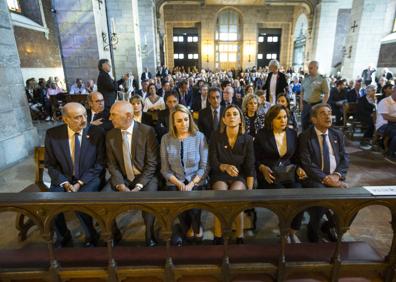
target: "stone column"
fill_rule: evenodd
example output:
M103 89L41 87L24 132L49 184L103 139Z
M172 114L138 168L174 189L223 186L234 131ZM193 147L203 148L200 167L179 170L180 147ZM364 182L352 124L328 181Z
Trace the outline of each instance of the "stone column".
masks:
M107 0L107 13L109 20L114 19L117 34L119 39L119 43L116 50L114 50L114 62L117 75L117 78L121 78L121 75L131 71L138 81L140 81L140 75L142 71L141 46L138 11L138 0Z
M332 69L332 65L335 42L336 34L337 17L339 9L350 9L352 4L352 0L324 0L315 7L315 17L313 27L313 45L311 58L319 62L319 71L323 74L330 74Z
M157 56L156 39L157 31L155 6L152 0L138 0L138 8L140 32L141 46L142 60L142 64L143 68L147 67L154 77L156 71L157 63Z
M13 30L6 0L0 0L0 75L1 79L0 92L1 101L0 106L0 169L7 167L21 159L27 157L34 147L38 145L38 137L36 128L33 127L24 89L24 83L20 66L20 62Z
M346 52L343 63L342 75L350 79L353 79L362 74L363 69L367 68L368 64L375 68L378 60L381 43L381 39L386 35L390 33L390 29L394 19L395 1L391 0L380 0L376 1L364 0L354 0L352 9L351 18L349 25L349 31L346 42Z

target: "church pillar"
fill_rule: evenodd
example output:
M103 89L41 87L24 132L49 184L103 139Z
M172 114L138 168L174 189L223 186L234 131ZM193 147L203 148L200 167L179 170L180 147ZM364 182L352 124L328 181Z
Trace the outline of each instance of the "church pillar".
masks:
M86 1L72 0L68 1L60 0L53 0L53 6L56 11L56 17L59 29L60 42L66 81L69 87L75 82L76 78L81 78L84 80L93 79L96 81L98 74L97 63L100 58L106 58L110 59L110 54L108 50L103 50L106 44L103 40L107 40L107 27L105 17L106 13L104 3L97 1Z
M311 58L319 62L319 71L323 74L330 74L333 66L332 65L335 42L338 13L339 9L346 9L351 8L351 0L323 0L315 7L315 16L313 26L313 41L312 54Z
M0 158L0 170L11 165L21 159L28 156L33 149L33 147L38 145L38 137L36 128L33 127L24 89L24 83L20 66L20 62L13 30L6 0L0 0L0 76L2 82L0 86Z
M119 40L117 48L114 52L115 67L117 75L119 79L123 74L131 72L139 82L140 80L140 75L142 71L141 42L139 27L138 4L138 0L106 0L108 16L109 20L115 23L116 32Z
M354 0L353 3L351 15L351 19L349 25L349 31L346 42L345 55L343 65L342 75L350 79L353 79L362 74L363 69L367 68L368 64L375 68L377 63L381 44L381 39L390 32L395 10L395 5L394 1L388 0L380 0L376 1L364 0ZM390 13L389 11L394 11Z
M138 11L139 15L141 46L142 60L142 64L143 68L147 67L150 72L154 75L156 71L157 64L160 64L157 61L157 51L156 46L157 28L155 6L152 0L138 0Z

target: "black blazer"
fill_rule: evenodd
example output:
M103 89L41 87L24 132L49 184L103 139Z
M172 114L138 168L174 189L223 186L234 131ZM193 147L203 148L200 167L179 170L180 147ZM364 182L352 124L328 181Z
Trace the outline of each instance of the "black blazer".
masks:
M106 131L108 131L112 129L113 128L113 124L112 123L109 119L109 114L108 110L104 109L105 110L100 113L97 113L94 118L94 121L98 119L102 119L102 125L100 125L98 126L102 128ZM89 126L91 123L92 113L90 109L87 109L87 122Z
M142 123L149 126L153 127L154 125L153 118L152 120L152 115L148 113L144 112L142 114L141 124Z
M296 164L296 155L298 146L297 143L298 140L296 131L286 127L287 153L282 157L280 157L277 147L275 137L272 129L263 128L258 132L254 141L254 145L256 162L256 168L263 164L273 169L274 167L278 166L281 161L283 165Z
M197 112L203 109L201 107L202 105L202 98L200 94L199 95L193 96L192 100L192 104L191 109L195 112ZM209 102L207 100L206 106L207 104L207 108L209 106Z
M299 136L299 157L300 163L309 178L317 182L321 182L326 175L321 169L321 163L322 165L320 146L314 127L312 126ZM343 133L333 128L328 128L328 136L333 149L336 161L336 167L335 172L340 173L342 181L345 178L349 164L349 156L345 149L345 138Z
M208 142L210 138L213 130L213 117L211 107L208 103L208 107L204 109L199 112L198 125L199 130L204 134ZM220 106L220 110L219 121L219 123L224 110L224 106ZM219 125L220 127L220 122Z
M168 134L169 122L169 118L170 112L168 108L167 108L163 110L161 110L158 114L158 119L155 128L155 130L157 134L158 141L160 144L163 134L164 136L167 132Z
M145 186L155 175L157 169L157 165L159 161L159 147L154 130L152 127L136 122L134 122L132 137L131 158L133 166L141 172L139 175L136 175L137 182ZM111 175L111 185L114 186L121 184L128 183L124 163L122 148L122 134L120 129L114 128L107 133L106 138L106 149L108 169Z
M98 76L97 83L98 92L99 92L103 95L105 102L105 107L109 109L112 105L115 102L118 88L118 82L114 81L107 72L103 71L100 71Z
M98 177L104 177L105 169L105 134L103 129L96 126L90 126L84 129L81 142L80 158L80 162L79 166L80 170L80 175L76 175L73 179L73 165L70 151L67 126L68 125L64 124L59 126L54 127L47 130L45 140L45 162L51 181L51 186L58 186L62 183L68 181L73 184L77 179L87 183Z
M368 102L366 95L358 99L358 105L357 110L358 108L357 116L360 121L365 124L373 124L373 120L372 116L373 112L375 109L375 105Z
M276 96L281 93L285 93L285 90L288 86L285 74L282 73L278 71L277 76L276 92ZM270 72L263 87L263 90L266 90L266 101L270 101L270 84L273 72ZM276 102L275 100L274 103Z
M147 79L151 79L152 77L152 76L151 72L143 72L141 75L141 81L143 81ZM147 73L147 77L146 79L146 75Z

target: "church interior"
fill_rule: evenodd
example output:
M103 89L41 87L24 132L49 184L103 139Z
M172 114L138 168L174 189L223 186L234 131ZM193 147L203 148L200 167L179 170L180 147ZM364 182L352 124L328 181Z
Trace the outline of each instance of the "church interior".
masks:
M0 108L0 281L203 281L313 281L396 281L396 0L0 0L0 95L3 99ZM292 180L276 182L278 168L293 168ZM220 160L228 153L242 162L235 166ZM276 121L284 111L286 123L278 133ZM277 159L270 165L272 155L266 153L268 143L273 145ZM186 116L187 125L180 125L177 114ZM233 126L232 112L239 117L239 123ZM101 183L93 190L88 189L94 181ZM92 149L95 153L86 158L81 156ZM87 173L78 174L92 161ZM238 154L241 145L251 147ZM234 141L231 132L236 128L236 136ZM95 115L105 112L98 121ZM65 136L55 135L63 129ZM59 154L61 144L67 147ZM290 148L297 150L289 157Z

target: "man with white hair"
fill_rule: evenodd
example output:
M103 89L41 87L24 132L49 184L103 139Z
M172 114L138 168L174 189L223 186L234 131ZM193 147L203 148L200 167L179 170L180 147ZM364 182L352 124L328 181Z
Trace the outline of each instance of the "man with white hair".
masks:
M64 124L48 129L45 138L45 161L51 181L50 192L98 192L103 185L105 180L105 151L104 142L105 138L104 130L96 126L87 126L87 121L86 110L81 104L72 102L65 105L63 109L63 116ZM95 246L99 237L93 225L92 218L84 213L77 213L85 232L85 247ZM55 217L55 230L57 234L57 240L55 245L61 247L68 245L72 238L69 230L67 229L63 213Z
M106 148L108 169L111 175L111 185L113 190L120 192L156 191L158 187L158 182L156 177L156 173L159 156L159 147L154 130L152 127L134 121L134 112L131 103L124 101L119 101L112 106L110 112L110 119L115 127L106 134ZM157 244L153 236L153 229L154 217L146 212L142 212L146 227L146 245L152 247ZM120 237L119 229L115 227L115 237Z
M287 93L288 91L288 85L287 80L285 74L279 72L280 66L279 62L276 60L271 60L269 63L269 69L270 73L269 73L266 81L263 87L263 90L266 91L266 100L272 104L273 105L275 104L277 99L277 95L283 93Z
M302 123L302 129L305 130L311 125L310 120L311 109L314 105L322 103L327 103L329 96L329 86L326 78L318 73L318 61L311 61L308 66L309 74L310 75L306 76L302 82L300 104L300 108L302 111L301 119Z

